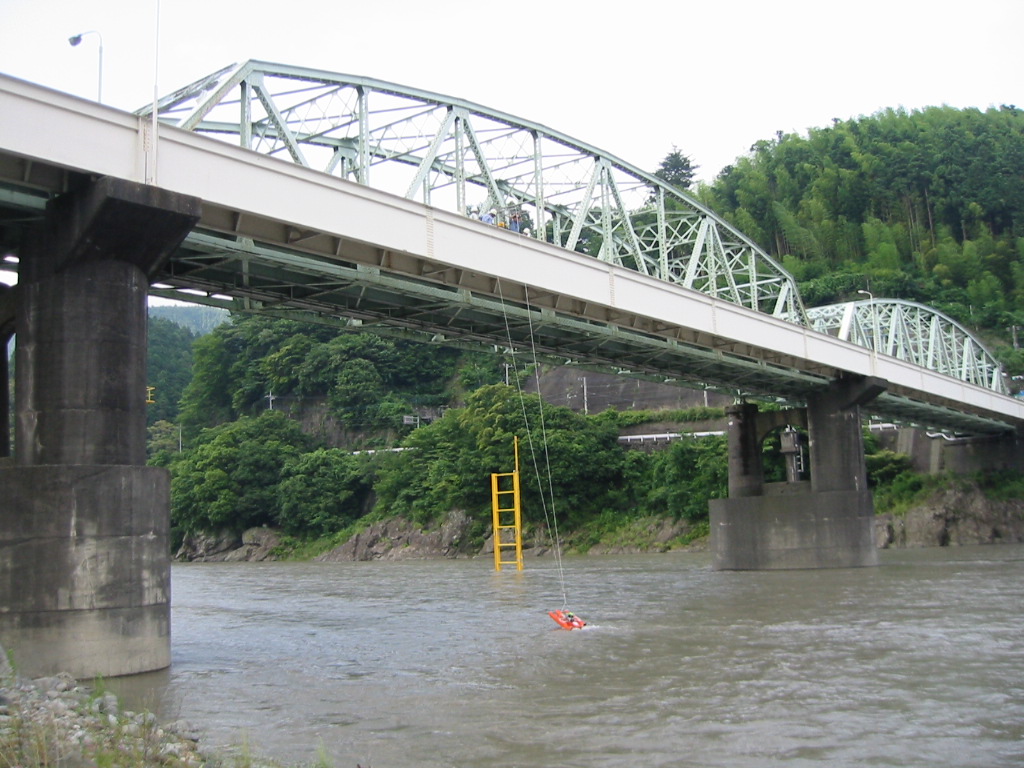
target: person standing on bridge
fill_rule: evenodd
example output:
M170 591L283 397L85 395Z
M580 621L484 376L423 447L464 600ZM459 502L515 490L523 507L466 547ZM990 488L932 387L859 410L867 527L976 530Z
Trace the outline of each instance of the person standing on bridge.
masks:
M485 214L481 216L481 221L488 224L492 225L496 223L496 210L492 208Z

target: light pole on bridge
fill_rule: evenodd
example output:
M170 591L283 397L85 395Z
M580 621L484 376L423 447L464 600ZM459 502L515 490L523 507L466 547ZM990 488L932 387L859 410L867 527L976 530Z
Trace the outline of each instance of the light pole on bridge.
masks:
M868 295L869 299L869 312L871 319L871 369L872 375L876 374L878 347L878 331L879 333L874 296L869 290L858 290L858 294Z
M94 30L84 32L74 35L68 38L68 42L72 47L76 47L81 43L84 36L91 35L96 35L99 41L98 56L98 102L102 104L103 63L103 44L102 35L98 32Z

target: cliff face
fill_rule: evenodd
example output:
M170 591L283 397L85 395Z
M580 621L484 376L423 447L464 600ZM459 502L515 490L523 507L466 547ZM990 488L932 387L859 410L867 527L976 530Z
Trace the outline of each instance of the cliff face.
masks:
M905 547L957 546L979 544L1018 543L1024 542L1024 499L997 500L986 497L977 486L968 485L957 489L948 489L937 493L922 504L911 508L904 516L880 515L876 521L876 542L880 548Z
M244 561L263 561L276 559L275 550L281 543L279 533L264 526L247 530L240 536L229 531L212 534L190 536L185 538L174 559L180 561L219 562Z
M400 518L380 522L355 535L344 544L315 558L319 561L335 562L342 561L392 560L469 557L473 554L465 549L471 520L463 512L456 510L449 514L444 524L438 530L424 531L417 527L410 521Z

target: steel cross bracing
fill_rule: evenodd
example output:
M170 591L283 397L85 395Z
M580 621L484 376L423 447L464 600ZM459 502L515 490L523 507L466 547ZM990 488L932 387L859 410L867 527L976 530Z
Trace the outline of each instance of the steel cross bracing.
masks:
M895 357L1004 394L1008 392L1001 366L984 346L958 323L934 309L914 302L894 299L873 299L812 308L807 310L808 319L814 329L866 347L877 353Z
M459 99L372 79L255 61L221 70L158 101L160 120L189 130L235 142L241 146L459 213L496 210L498 224L598 258L744 306L805 325L804 311L793 278L759 247L692 198L647 173L601 151L541 125ZM151 114L152 107L139 110L140 115Z

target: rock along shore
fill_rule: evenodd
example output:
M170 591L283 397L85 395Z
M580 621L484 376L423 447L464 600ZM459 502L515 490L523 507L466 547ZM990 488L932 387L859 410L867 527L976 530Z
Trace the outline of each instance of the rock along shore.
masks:
M1024 499L991 499L972 482L956 488L940 491L923 503L911 508L903 515L879 515L876 519L876 543L879 548L909 548L1008 543L1024 543ZM482 547L469 545L471 521L463 511L451 511L441 527L425 531L404 518L394 518L373 524L341 545L317 557L319 561L344 561L397 560L489 556L493 554L493 539L488 539ZM281 543L279 533L269 528L252 528L241 534L224 533L192 537L186 540L175 558L181 561L256 561L277 559L276 549ZM640 523L628 537L628 543L593 546L588 555L655 553L679 548L678 543L690 532L690 525L683 521L652 519ZM524 556L531 557L551 554L550 542L543 533L535 531L524 538ZM699 539L685 546L687 550L706 550L706 540Z
M208 764L208 758L200 753L197 730L184 721L160 725L153 714L146 712L138 713L120 710L117 697L110 693L87 690L66 674L32 680L17 679L8 666L0 681L0 764L11 766L60 766L64 768L83 768L95 766L161 766L167 768L197 768Z

